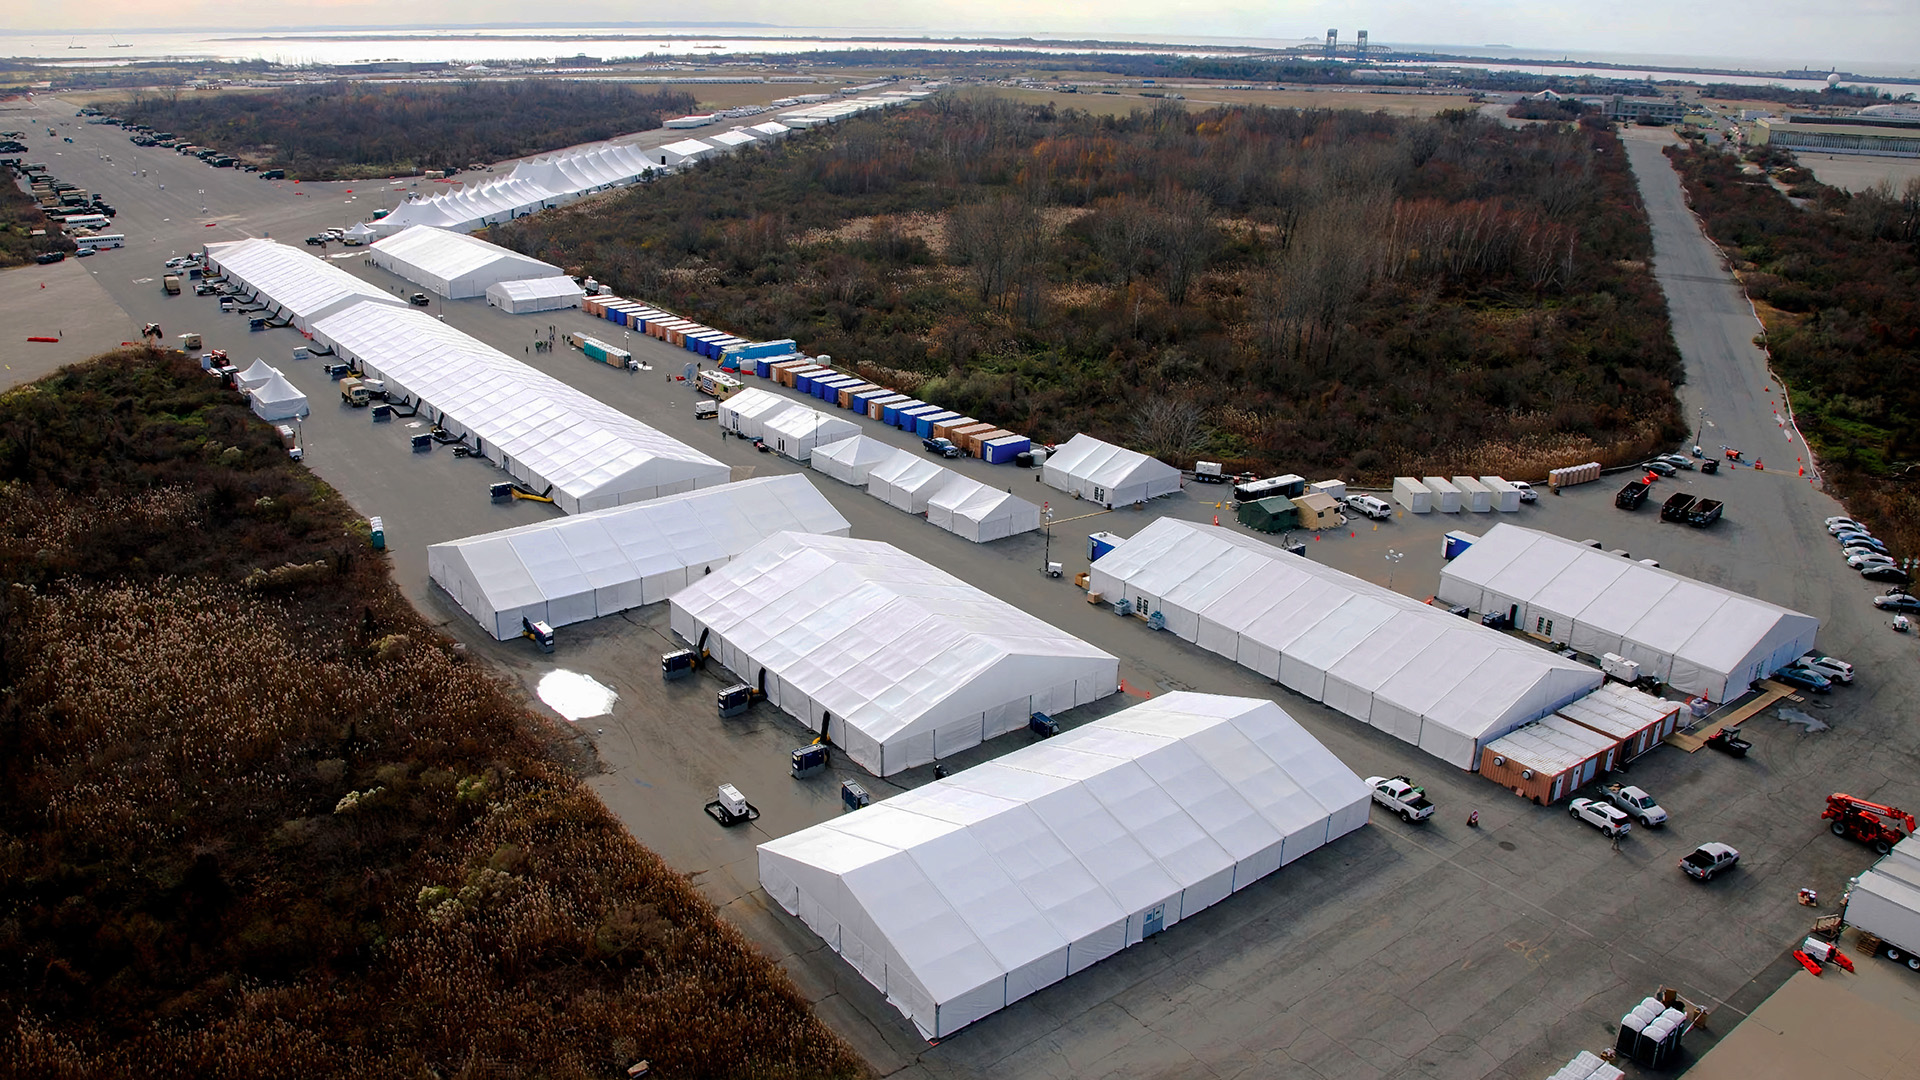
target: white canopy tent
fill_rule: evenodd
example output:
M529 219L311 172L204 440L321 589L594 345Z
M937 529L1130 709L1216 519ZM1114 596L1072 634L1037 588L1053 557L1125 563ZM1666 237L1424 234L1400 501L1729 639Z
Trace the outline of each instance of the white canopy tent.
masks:
M757 439L763 436L765 423L790 409L805 408L791 399L763 388L752 387L739 391L719 403L717 419L718 425L747 439Z
M934 761L1025 725L1032 712L1059 712L1109 695L1118 689L1117 659L885 543L787 532L772 536L671 598L671 627L681 638L705 649L744 681L764 688L767 699L814 731L823 731L856 762L882 776Z
M816 449L809 462L813 469L844 483L859 486L865 486L874 467L898 457L913 458L917 456L875 438L863 435L857 435Z
M764 420L762 439L776 452L802 464L807 462L816 447L855 437L859 434L859 427L852 421L804 406L797 405Z
M927 512L931 499L959 476L929 458L905 452L901 457L877 465L869 472L867 493L907 513L922 514Z
M938 1039L1178 923L1367 822L1370 796L1363 782L1276 704L1263 700L1173 692L879 803L759 846L760 883L771 898L804 921L930 1039Z
M275 369L267 380L248 390L252 409L262 420L273 421L306 416L309 412L308 399Z
M368 261L449 300L481 296L496 282L561 276L560 268L469 235L427 225L413 225L376 242L368 251Z
M502 281L489 285L486 290L487 303L511 314L522 314L578 307L584 298L584 291L578 283L566 276L549 277Z
M497 639L504 640L520 635L523 618L560 626L658 602L730 562L735 556L777 531L846 536L850 527L804 476L790 474L764 477L429 546L427 554L430 577Z
M327 315L364 302L403 306L405 302L388 292L302 250L263 237L209 245L205 249L211 267L262 300L272 314L286 318L302 332L310 330L313 323Z
M994 488L956 473L952 480L929 499L927 513L929 523L976 543L988 542L1009 536L1038 530L1040 526L1040 508L1003 490Z
M706 141L716 146L729 150L736 150L743 146L756 144L759 140L753 135L742 129L735 129L707 136Z
M744 130L751 132L756 138L770 141L780 139L791 133L792 129L776 121L768 121L761 124L748 126Z
M245 369L236 373L235 381L239 390L248 391L267 382L277 373L277 369L267 364L263 359L257 358L254 362Z
M1145 455L1079 433L1065 444L1050 454L1041 467L1044 484L1107 507L1129 504L1180 491L1182 478L1178 469Z
M694 161L719 154L719 148L697 139L686 139L658 147L652 153L662 166L675 167L687 162Z
M1643 673L1662 679L1677 690L1724 702L1812 649L1819 622L1814 617L1543 532L1499 523L1443 568L1438 596L1449 603L1513 615L1515 625L1590 655L1614 653L1640 663Z
M556 503L569 514L594 510L727 483L729 467L412 307L364 303L317 321L313 337L388 384L389 395L414 398L425 413L455 434L472 438L478 452L535 490L549 489Z
M1592 691L1603 682L1599 671L1227 529L1162 518L1092 564L1090 589L1109 599L1129 598L1137 610L1162 613L1168 630L1463 769L1477 769L1481 745Z

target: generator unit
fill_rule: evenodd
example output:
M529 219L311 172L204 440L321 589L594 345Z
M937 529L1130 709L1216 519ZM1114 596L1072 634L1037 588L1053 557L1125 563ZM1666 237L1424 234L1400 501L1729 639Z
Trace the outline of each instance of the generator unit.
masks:
M841 792L844 809L855 810L869 805L871 801L869 793L859 784L852 780L844 780L841 786Z
M1059 734L1060 728L1058 722L1045 713L1036 712L1030 715L1029 730L1041 738L1047 738Z
M717 694L717 704L719 718L728 718L745 713L750 706L754 696L753 688L743 683L738 683L720 689Z
M554 647L554 632L551 626L543 621L533 620L523 617L523 627L522 636L534 642L542 652L551 653Z
M664 680L672 681L684 678L692 674L697 665L697 654L691 649L683 649L661 654L661 665Z
M760 812L747 801L733 784L720 784L717 790L717 799L705 805L704 810L723 827L729 827L756 819Z
M823 743L816 743L793 750L791 757L791 776L796 779L802 779L824 771L830 763L829 747Z

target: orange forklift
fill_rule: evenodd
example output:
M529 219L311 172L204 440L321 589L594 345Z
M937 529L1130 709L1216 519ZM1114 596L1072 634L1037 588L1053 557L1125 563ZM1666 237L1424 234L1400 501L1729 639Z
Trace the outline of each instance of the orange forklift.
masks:
M1875 803L1843 793L1829 795L1822 819L1831 820L1832 833L1871 845L1877 853L1884 855L1891 851L1892 847L1916 831L1915 816L1900 809Z

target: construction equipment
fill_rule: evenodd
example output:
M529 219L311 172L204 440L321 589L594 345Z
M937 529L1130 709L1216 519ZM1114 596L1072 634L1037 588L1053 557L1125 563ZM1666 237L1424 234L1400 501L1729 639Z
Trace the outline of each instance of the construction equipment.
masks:
M1843 793L1835 793L1829 796L1822 819L1832 821L1831 829L1834 834L1869 844L1878 854L1885 855L1898 843L1919 828L1913 815L1897 808L1872 802Z
M548 495L529 492L515 486L511 491L512 498L518 500L524 500L548 503L553 503L554 499Z

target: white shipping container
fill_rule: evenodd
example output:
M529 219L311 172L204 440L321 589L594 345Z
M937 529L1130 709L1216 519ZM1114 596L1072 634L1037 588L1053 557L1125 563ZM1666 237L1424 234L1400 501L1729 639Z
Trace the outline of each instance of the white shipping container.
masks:
M1495 511L1503 513L1513 513L1518 511L1520 506L1519 490L1498 475L1485 475L1478 479L1491 491L1491 508Z
M1445 478L1437 476L1422 477L1422 483L1431 492L1433 509L1442 513L1458 513L1462 509L1461 491Z
M1310 483L1307 490L1311 493L1319 493L1328 495L1338 501L1344 501L1346 494L1346 485L1343 481L1331 480Z
M1470 476L1454 476L1451 481L1461 492L1463 510L1475 513L1485 513L1491 510L1492 491L1488 486Z
M1412 477L1394 477L1392 497L1407 511L1416 514L1430 513L1432 509L1432 494L1420 479Z

